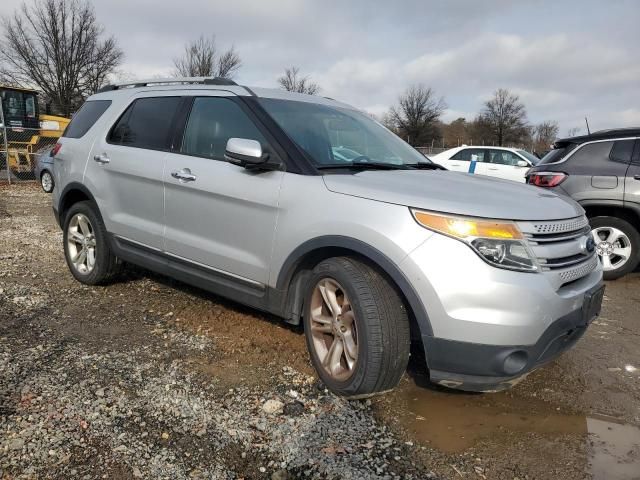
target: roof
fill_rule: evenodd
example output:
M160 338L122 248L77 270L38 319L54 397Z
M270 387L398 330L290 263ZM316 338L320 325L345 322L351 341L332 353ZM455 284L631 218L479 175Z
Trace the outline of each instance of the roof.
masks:
M39 94L39 91L34 89L27 88L15 86L4 85L0 84L0 90L12 90L17 91L28 92L32 93Z
M572 143L583 143L588 141L630 137L640 137L640 127L631 127L627 128L610 129L597 131L587 135L578 136L559 139L554 142L554 145Z
M251 87L240 85L229 79L205 77L184 77L180 78L162 78L147 80L140 80L110 85L101 88L97 93L98 97L109 98L110 94L127 93L134 93L148 89L159 90L200 90L204 89L211 90L224 90L240 96L247 96L291 100L343 107L353 109L350 105L325 97L286 91L282 89L272 88Z
M462 145L458 147L453 147L442 152L441 153L452 150L460 150L469 148L476 149L493 149L511 151L523 150L522 148L512 147L497 146L487 145Z

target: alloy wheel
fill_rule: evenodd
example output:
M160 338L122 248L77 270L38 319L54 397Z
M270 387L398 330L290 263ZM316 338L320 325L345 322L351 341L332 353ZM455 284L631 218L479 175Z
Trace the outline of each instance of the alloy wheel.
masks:
M357 321L349 299L345 290L338 282L330 278L323 278L317 284L312 294L310 305L310 324L313 348L324 370L336 380L343 381L351 377L355 370L358 357Z
M631 242L628 236L621 230L614 227L603 226L592 229L592 235L596 244L596 250L602 261L604 271L610 271L619 269L624 266L631 257L632 251Z
M45 171L42 175L41 180L41 184L44 191L48 193L53 189L53 179L50 173Z
M96 241L93 228L87 216L81 213L77 213L71 219L68 226L67 235L67 246L69 258L71 263L78 272L85 275L90 273L94 269L96 260Z

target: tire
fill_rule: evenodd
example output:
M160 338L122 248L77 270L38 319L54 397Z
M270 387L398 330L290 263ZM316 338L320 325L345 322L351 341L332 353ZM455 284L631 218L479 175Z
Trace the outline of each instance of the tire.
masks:
M65 258L72 274L79 282L89 285L97 285L109 282L120 271L120 264L109 246L106 229L94 203L89 201L82 201L71 206L66 215L64 224L63 239ZM84 249L86 249L83 263L79 262L83 256L75 257ZM86 238L86 243L79 238ZM88 226L84 225L85 221Z
M640 234L632 224L625 220L617 217L603 216L590 218L593 238L596 242L596 249L603 263L605 280L614 280L634 271L640 261ZM616 255L623 252L629 252L624 261L624 255Z
M49 193L53 191L55 184L52 174L47 170L44 170L41 175L40 180L40 182L44 192Z
M335 257L323 261L316 266L310 276L305 297L303 318L306 341L311 360L320 378L329 389L335 393L349 398L362 398L390 390L397 385L408 364L410 345L410 327L406 308L395 288L377 271L361 261L348 257ZM329 306L333 297L342 314L335 316ZM331 348L336 341L343 346L332 352ZM333 361L338 357L336 350L340 351L339 361Z

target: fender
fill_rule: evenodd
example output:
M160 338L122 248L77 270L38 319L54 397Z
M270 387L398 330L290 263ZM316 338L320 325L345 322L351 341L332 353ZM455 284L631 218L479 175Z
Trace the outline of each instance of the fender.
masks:
M78 182L71 182L64 188L60 195L58 205L54 206L54 210L57 214L58 222L61 228L64 228L63 224L65 215L64 214L67 207L68 209L68 205L66 205L68 197L73 191L77 191L81 192L95 204L97 204L93 195L86 186Z
M285 291L288 287L299 265L315 251L327 248L334 248L348 250L368 259L390 277L403 294L413 313L419 327L421 335L433 336L433 332L429 318L424 306L412 285L397 265L382 252L360 240L344 236L330 235L315 238L307 241L296 248L286 259L278 275L276 290Z

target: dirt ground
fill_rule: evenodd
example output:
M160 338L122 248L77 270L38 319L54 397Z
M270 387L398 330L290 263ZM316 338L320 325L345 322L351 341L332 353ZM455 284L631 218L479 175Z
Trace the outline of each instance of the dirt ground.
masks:
M274 318L140 269L128 267L118 282L106 287L83 287L68 272L62 252L62 235L51 214L50 197L33 184L0 187L0 479L29 478L427 478L532 479L640 479L640 273L608 284L603 313L576 347L555 362L536 371L508 392L493 394L469 394L429 387L417 355L395 392L366 401L346 401L329 394L317 380L310 366L301 329L289 327Z

